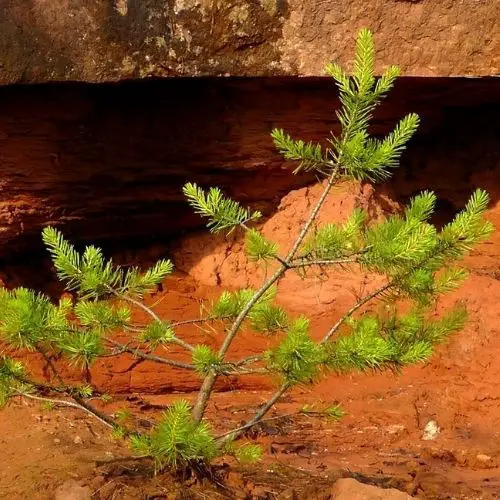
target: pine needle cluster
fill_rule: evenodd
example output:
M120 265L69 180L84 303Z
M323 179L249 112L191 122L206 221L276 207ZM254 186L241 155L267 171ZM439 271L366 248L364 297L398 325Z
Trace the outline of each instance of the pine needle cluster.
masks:
M256 444L237 442L245 430L259 423L284 393L299 384L313 384L326 374L378 370L401 370L406 366L427 361L439 344L464 327L468 314L462 303L436 318L433 306L441 295L457 288L468 275L458 262L493 230L484 216L489 202L488 193L478 188L462 211L440 230L430 222L438 201L434 192L426 191L413 198L401 212L373 222L362 209L355 209L343 223L316 224L318 216L333 185L346 179L373 182L385 181L399 165L400 158L419 123L418 115L410 114L402 118L385 138L370 135L372 114L394 85L400 69L392 65L378 79L374 73L375 49L371 32L360 30L352 74L348 75L337 63L325 67L339 89L341 108L336 112L342 131L322 144L295 139L281 129L272 131L273 142L286 160L297 164L294 173L313 172L325 181L322 194L287 254L282 254L277 243L264 236L258 226L261 214L225 196L217 186L207 189L190 182L182 188L188 202L213 233L238 231L243 236L248 259L272 270L258 289L224 290L216 301L204 305L202 317L177 322L161 317L141 299L156 289L174 269L171 261L163 258L144 272L137 267L123 268L105 258L100 248L88 246L80 252L55 228L47 227L42 234L57 273L73 297L54 304L48 297L24 288L0 289L0 340L12 352L34 351L44 358L50 370L50 381L39 381L19 360L0 354L0 407L16 396L35 397L50 405L65 405L82 409L112 429L114 436L128 441L136 453L153 459L157 470L206 464L221 454L230 454L244 462L259 460L262 451ZM126 354L172 369L189 370L202 380L198 398L191 404L183 400L174 402L148 434L133 428L129 412L107 415L91 404L96 392L90 384L73 385L63 379L52 359L61 357L80 368L85 376L98 358ZM331 268L349 273L360 269L379 276L384 284L356 299L351 307L325 332L312 331L308 317L291 317L279 303L279 282L287 273L296 272L306 280L310 270L319 265L327 273ZM277 391L246 424L216 436L204 415L218 377L249 374L269 377L279 385ZM266 337L266 345L272 346L244 359L229 359L228 350L242 330ZM214 338L193 346L179 334L180 325L201 325L222 335L223 340L214 348ZM299 414L310 416L318 414L339 420L345 411L336 403L319 412L308 405ZM383 300L390 314L369 313L369 303ZM134 323L133 309L146 313L149 322ZM184 351L182 362L167 350L170 344ZM404 315L397 306L403 301L413 306ZM126 341L117 341L117 334L126 335Z

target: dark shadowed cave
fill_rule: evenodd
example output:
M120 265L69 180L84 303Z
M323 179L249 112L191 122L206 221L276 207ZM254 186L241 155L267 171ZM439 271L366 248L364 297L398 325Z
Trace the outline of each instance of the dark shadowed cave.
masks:
M329 78L194 79L188 78L100 85L80 84L58 84L0 87L0 158L2 197L0 204L0 252L3 269L36 260L41 255L40 230L47 223L59 225L69 237L80 242L95 242L110 251L147 247L155 243L164 244L201 225L182 200L181 185L188 180L207 185L217 185L236 198L270 214L287 191L314 181L310 176L293 176L273 147L269 134L273 127L283 127L296 137L323 141L332 129L336 130L336 90ZM498 198L500 79L434 78L401 78L375 118L374 133L386 133L406 112L415 111L421 115L422 125L392 182L379 188L381 199L387 194L402 200L424 188L436 189L440 201L435 221L439 225L465 202L474 187L486 187L494 200ZM43 274L37 273L27 285L36 286Z

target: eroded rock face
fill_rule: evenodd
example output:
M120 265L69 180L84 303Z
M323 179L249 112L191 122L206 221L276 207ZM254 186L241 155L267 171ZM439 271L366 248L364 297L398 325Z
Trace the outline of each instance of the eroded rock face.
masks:
M10 257L28 249L31 254L41 248L40 231L45 224L58 224L72 239L100 244L107 242L134 245L142 239L166 240L202 224L183 200L181 189L185 181L219 186L230 195L268 215L276 208L282 196L291 190L310 184L314 177L292 175L273 145L269 134L273 127L282 127L294 136L314 141L327 139L331 130L337 130L335 111L338 105L331 79L270 78L266 79L179 79L111 85L65 84L60 85L5 87L0 89L0 257ZM380 111L374 124L374 132L385 133L407 112L416 111L422 115L420 138L413 141L404 161L403 172L411 164L413 170L439 162L440 177L431 179L456 196L458 181L453 178L457 162L476 175L489 175L486 166L495 162L495 109L485 109L494 104L500 90L500 80L460 80L402 78ZM488 142L463 150L462 144L483 142L486 136ZM407 181L406 194L411 194L411 177ZM431 143L426 137L435 132L436 136ZM420 176L418 182L426 182L426 176ZM468 154L466 163L460 159Z
M213 75L254 76L277 75L320 75L324 65L332 59L345 62L351 59L353 39L359 27L369 27L376 33L379 50L379 69L389 64L399 63L407 75L447 76L452 75L495 75L500 69L500 38L498 34L499 3L493 2L438 0L409 0L377 1L317 0L312 1L292 0L4 0L0 12L0 84L57 81L107 82L132 78Z
M164 238L201 224L183 200L182 185L187 181L217 185L268 213L287 190L303 185L308 179L284 175L282 158L275 152L269 135L272 125L288 125L305 133L308 111L314 114L319 102L297 115L295 109L298 99L293 85L273 87L263 82L249 82L190 80L171 80L119 86L97 86L81 85L6 87L0 90L0 229L0 254L40 246L40 229L47 223L62 225L68 234L81 240L110 240L125 236L129 242L133 238Z
M437 214L433 221L439 226L447 222L465 203L476 187L487 189L492 199L487 216L496 228L500 227L498 131L494 116L498 113L493 106L478 106L477 101L473 107L442 108L432 107L434 118L405 154L402 165L390 183L377 186L344 183L335 188L328 197L320 222L343 222L354 207L363 207L374 218L392 213L418 191L432 188L438 195ZM248 261L240 234L234 232L231 237L215 236L204 230L184 236L168 247L158 245L133 257L116 259L119 263L149 266L159 257L171 257L179 273L165 281L163 293L147 299L161 317L174 321L199 317L201 300L211 300L227 288L258 286L267 270ZM462 288L440 301L438 311L449 308L458 300L466 301L470 315L470 322L465 330L433 359L433 370L451 370L457 374L477 372L478 381L489 381L480 391L490 395L490 382L500 380L500 371L495 360L499 357L498 326L500 231L495 231L490 239L481 245L464 261L471 275ZM375 277L358 268L332 271L328 279L318 274L305 281L292 272L280 282L279 301L293 317L304 313L311 318L315 338L320 338L353 303L357 294L365 294L378 285ZM91 381L101 390L117 392L164 392L197 390L200 382L196 375L169 368L160 369L150 361L138 363L127 354L116 358L102 358L92 366ZM137 241L116 224L116 217L108 219L103 206L114 204L118 215L134 229L134 218L128 218L127 204L133 201L134 189L105 193L107 184L93 183L91 176L87 185L89 195L82 206L81 220L64 220L64 229L86 228L84 236L90 242L109 230L127 254ZM321 184L294 189L281 199L278 206L262 225L263 233L278 243L283 253L291 245L321 192ZM241 178L221 167L220 171L196 174L209 181L217 175L237 198L246 201L245 193L252 192L250 200L262 203L262 193L267 193L267 200L279 191L269 176L264 183L260 183L261 170L252 170L248 177ZM181 216L180 207L166 196L161 204L148 206L146 196L135 206L140 216L135 235L169 230L169 225L155 226L154 222L161 216L175 222ZM314 101L297 99L291 109L296 111L295 127L300 130L300 118L313 125L306 138L321 137L328 124L327 108L313 105ZM29 286L47 292L47 282L54 283L54 275L37 267L29 268L23 252L19 267L25 274L21 278L11 267L11 276L2 275L8 286ZM239 359L263 351L273 343L273 337L259 337L258 343L250 332L245 332L231 348L230 359ZM269 389L269 381L262 377L246 376L239 379L221 378L218 389ZM172 176L148 177L137 168L138 180L144 175L142 187L149 197L168 188L170 179L190 173L174 169ZM178 334L192 343L211 342L214 348L222 342L222 331L215 335L186 325ZM50 374L39 357L32 355L25 358L35 373ZM71 380L81 380L81 373L59 361L58 365ZM236 161L247 147L243 141L233 152L235 161L242 170L249 158ZM436 415L423 412L420 435L427 422L436 419ZM260 130L259 122L250 120L244 125L244 130ZM294 179L288 172L279 170L276 179ZM387 115L376 122L380 130L387 128ZM440 416L438 421L443 430L453 423ZM122 174L117 162L111 171L118 180ZM186 354L172 346L170 353L173 357ZM65 182L70 183L73 170L68 169ZM55 194L61 186L52 183L51 188ZM148 319L139 311L137 322ZM76 194L70 199L76 204L81 197ZM256 146L260 144L258 133L253 139ZM100 194L91 197L92 188ZM321 96L319 90L308 95ZM414 102L406 102L412 109ZM57 298L57 290L50 294Z
M178 270L190 276L165 283L165 296L148 298L159 307L160 316L174 320L198 317L200 299L215 297L223 287L256 286L263 272L248 262L240 238L216 238L205 230L179 238L181 230L200 228L203 223L181 199L181 185L187 180L219 186L235 198L267 213L263 233L279 242L282 249L289 247L320 191L320 185L310 186L312 178L292 175L272 146L269 134L272 127L283 127L296 137L320 141L337 128L334 111L337 104L331 80L282 78L250 80L175 80L106 86L74 85L12 87L0 89L0 162L2 187L0 209L0 273L7 286L28 286L58 296L52 272L35 261L30 268L30 258L41 256L40 230L46 223L58 224L73 241L108 245L107 251L131 252L137 246L144 248L152 239L163 240L147 253L116 260L120 263L150 265L157 257L172 257ZM498 132L498 80L487 81L402 78L374 121L374 132L385 134L406 111L419 111L423 121L419 135L413 139L391 183L374 187L348 183L332 191L322 221L342 221L354 206L365 207L373 218L391 212L416 192L434 188L439 198L436 224L443 224L464 204L476 186L489 190L492 200L489 218L500 228ZM500 231L466 261L473 275L452 301L470 296L472 324L448 358L463 369L470 366L471 351L491 338L493 325L498 323ZM305 283L292 274L283 281L280 299L291 313L312 316L318 334L352 303L352 291L375 283L361 272L335 274L327 281L311 280ZM174 370L160 370L152 362L137 363L125 354L118 359L104 358L93 366L92 381L99 389L121 392L163 392L197 389L199 378ZM241 380L221 379L219 388L260 388L264 381L247 377ZM242 357L254 353L255 340L251 335L237 343L231 355ZM203 331L188 329L180 333L194 343L206 341ZM36 356L28 356L29 366L39 373L44 365ZM81 373L69 371L65 374L79 381Z

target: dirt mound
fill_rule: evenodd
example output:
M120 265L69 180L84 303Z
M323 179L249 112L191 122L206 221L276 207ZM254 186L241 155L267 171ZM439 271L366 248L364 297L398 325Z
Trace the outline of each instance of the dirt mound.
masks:
M271 266L267 269L249 262L244 251L244 243L240 232L227 237L212 235L206 231L188 236L175 250L174 260L176 267L196 280L200 284L225 288L257 287L272 270ZM311 313L310 306L317 307L319 312L323 312L322 306L341 301L345 294L342 289L357 285L368 277L357 270L348 273L332 270L328 280L308 279L303 281L297 273L289 273L280 283L280 300L289 307L302 309ZM286 253L290 248L311 211L323 188L321 184L293 191L282 199L276 213L267 220L261 228L263 234L278 243L282 254ZM318 219L319 224L330 222L343 222L356 206L365 209L373 219L396 210L399 204L384 196L384 202L374 198L374 189L369 185L361 186L355 183L345 183L334 188L327 199L325 206Z

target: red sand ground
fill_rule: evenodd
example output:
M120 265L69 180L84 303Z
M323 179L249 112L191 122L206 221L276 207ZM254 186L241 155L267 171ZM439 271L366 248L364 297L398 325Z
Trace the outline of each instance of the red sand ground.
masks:
M334 423L302 416L283 421L270 421L256 438L265 445L267 453L263 464L241 476L230 476L230 484L254 493L288 491L297 483L312 488L315 483L326 491L333 480L330 475L350 471L374 477L390 477L393 484L422 498L500 498L500 364L499 310L500 290L498 267L500 251L500 232L466 259L471 276L459 291L441 301L437 309L448 307L457 300L466 300L470 313L470 321L466 328L439 351L428 365L409 369L399 376L385 374L330 377L314 388L296 389L280 402L272 414L292 413L308 401L341 402L348 414L342 421ZM43 413L37 405L15 404L0 414L2 457L0 472L0 498L50 498L55 488L66 479L76 477L99 491L95 498L158 498L167 491L165 479L141 479L94 469L96 459L106 459L106 450L119 457L127 452L110 442L106 430L86 417L62 410ZM199 299L219 293L221 287L254 285L262 273L246 262L239 241L215 240L210 236L197 235L182 241L174 253L180 273L165 282L165 291L153 298L161 315L171 319L183 319L199 315ZM354 291L369 290L374 284L373 278L355 271L333 274L328 280L310 279L303 283L293 274L281 282L279 300L292 314L307 313L311 318L314 331L318 338L354 300ZM124 357L116 364L108 360L97 365L92 374L94 383L101 388L118 392L151 393L194 390L198 382L195 378L187 378L183 372L158 370L154 365L143 363L133 368L131 358ZM207 417L221 430L241 421L266 399L270 385L255 377L222 381L219 388L235 390L216 394ZM279 210L264 226L264 232L272 235L286 248L318 193L316 187L293 192L283 200ZM384 212L371 189L346 184L331 194L324 220L341 220L354 205L365 206L374 217ZM262 349L267 341L246 332L231 351L236 358ZM442 431L434 442L421 440L423 429L429 420L437 421ZM128 403L144 418L154 420L159 411L135 400ZM143 395L142 399L158 405L165 405L173 395ZM185 335L193 342L200 341L207 333L186 328ZM490 219L498 226L500 211L495 204L489 212ZM273 482L266 470L287 470ZM302 498L324 498L310 490L301 493ZM216 498L216 494L199 491L194 497ZM386 211L397 205L387 197Z

